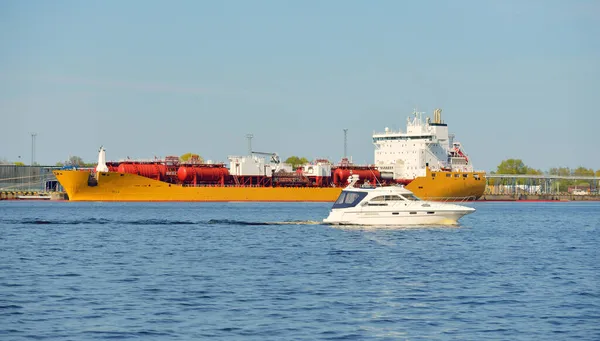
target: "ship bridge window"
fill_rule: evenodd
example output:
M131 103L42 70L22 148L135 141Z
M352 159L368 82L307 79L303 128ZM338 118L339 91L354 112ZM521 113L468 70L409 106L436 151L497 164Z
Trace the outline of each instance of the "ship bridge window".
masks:
M472 176L476 179L474 180L480 180L480 178L479 174L475 174Z
M432 139L431 135L417 135L413 136L402 136L382 137L375 137L373 138L373 142L383 141L387 141L389 142L397 140L403 141L416 140L422 140L431 141Z
M333 209L355 207L360 201L366 197L367 193L363 192L342 191L342 192L332 207Z

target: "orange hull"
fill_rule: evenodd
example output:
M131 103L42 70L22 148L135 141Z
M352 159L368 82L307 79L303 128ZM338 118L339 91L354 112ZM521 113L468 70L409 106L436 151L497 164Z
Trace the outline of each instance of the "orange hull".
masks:
M88 185L89 172L66 170L54 172L58 180L65 189L70 200L75 201L200 201L204 202L237 201L262 202L278 201L285 202L331 202L336 200L342 189L329 187L320 188L314 187L260 187L214 186L190 187L166 183L133 174L124 174L112 172L100 173L97 179L97 185Z
M406 187L418 197L425 200L462 200L466 198L470 200L475 200L482 196L486 187L486 183L485 172L455 172L437 171L431 172L428 168L425 177L418 177L411 181Z
M59 170L54 173L71 201L180 201L225 202L235 201L248 202L332 202L336 200L342 189L338 187L254 187L232 186L207 186L189 187L159 181L133 174L110 172L96 174L97 183L88 183L90 173L85 171L69 170ZM469 197L474 199L480 197L485 189L485 173L468 173L428 172L427 176L415 179L406 187L419 197L425 199L440 200ZM479 181L475 178L474 174L480 174ZM445 176L451 174L450 178Z

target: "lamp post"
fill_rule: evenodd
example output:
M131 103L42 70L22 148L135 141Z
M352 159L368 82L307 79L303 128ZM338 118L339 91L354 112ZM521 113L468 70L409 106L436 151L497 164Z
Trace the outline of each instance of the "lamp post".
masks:
M32 174L33 172L33 168L35 161L35 144L37 133L33 132L32 134L31 132L32 144L31 159L31 163L29 169L28 188L29 189L31 189L31 185L33 176Z
M23 178L22 176L18 176L19 180L19 184L18 188L21 189L23 180ZM18 165L21 165L21 157L19 154L18 159ZM20 175L21 172L17 170L19 169L17 167L15 173L16 175Z
M31 145L32 150L31 155L31 166L33 166L35 162L35 142L37 134L38 133L31 133L32 143L32 147Z

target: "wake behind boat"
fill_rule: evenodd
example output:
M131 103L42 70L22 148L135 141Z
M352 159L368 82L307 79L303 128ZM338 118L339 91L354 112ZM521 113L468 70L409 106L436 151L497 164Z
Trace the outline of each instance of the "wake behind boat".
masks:
M397 226L410 225L455 225L462 216L475 212L474 208L453 204L439 202L425 201L418 198L410 191L402 186L388 186L380 187L370 186L354 187L359 179L358 175L353 175L348 179L349 185L342 192L334 204L328 217L322 221L327 224L340 225L393 225Z

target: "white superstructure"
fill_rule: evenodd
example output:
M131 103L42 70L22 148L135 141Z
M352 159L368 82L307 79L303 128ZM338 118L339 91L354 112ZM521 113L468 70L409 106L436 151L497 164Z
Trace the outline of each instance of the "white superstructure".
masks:
M407 118L407 132L393 131L386 127L384 133L373 133L373 142L375 146L374 161L383 178L388 179L411 179L426 175L426 166L434 171L445 170L453 171L472 172L473 168L462 148L461 144L453 141L455 135L449 134L447 125L441 120L441 109L435 109L433 123L429 118L423 123L423 113L415 112Z
M420 200L409 190L401 186L369 187L354 188L358 179L358 175L352 175L349 179L350 184L344 189L334 204L328 217L323 220L324 223L338 225L367 225L396 226L437 224L448 225L456 224L462 216L475 212L474 208L453 204Z
M327 160L315 160L317 161L307 164L301 165L302 169L302 173L306 176L325 177L331 177L332 164Z
M229 171L231 175L240 176L262 176L271 177L273 172L277 172L282 170L287 172L291 172L292 168L290 165L280 162L279 156L275 153L265 153L252 151L250 156L229 156ZM268 155L269 160L265 159Z

